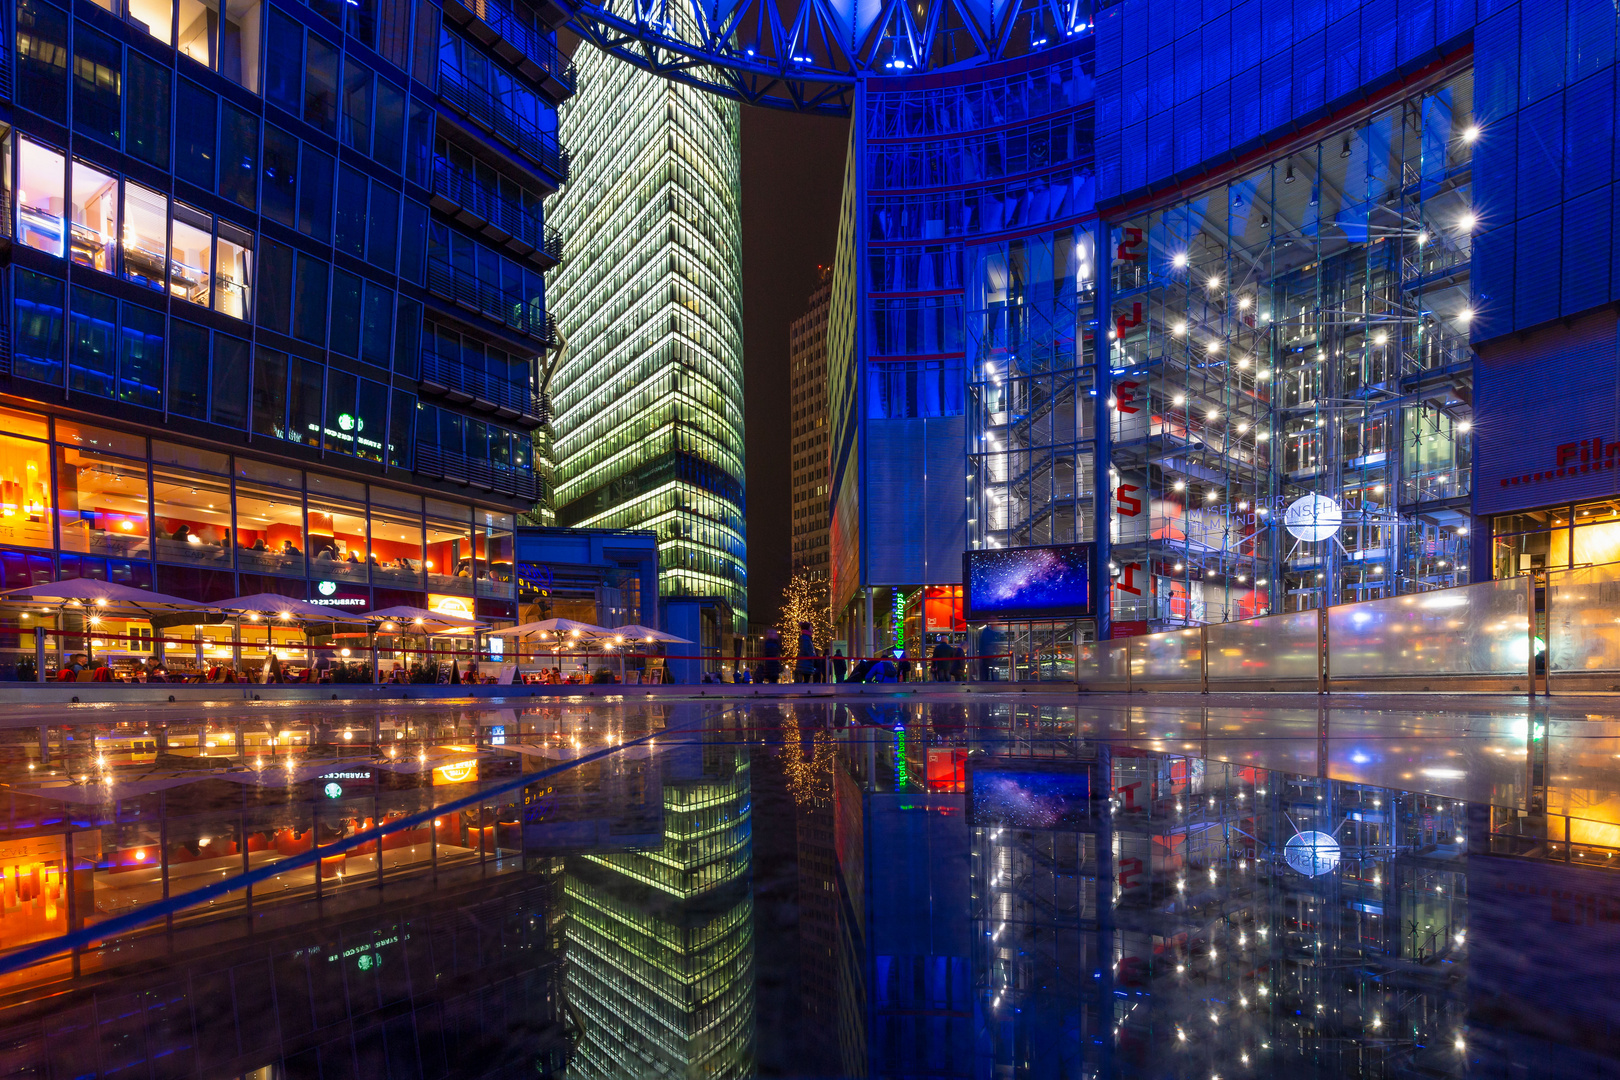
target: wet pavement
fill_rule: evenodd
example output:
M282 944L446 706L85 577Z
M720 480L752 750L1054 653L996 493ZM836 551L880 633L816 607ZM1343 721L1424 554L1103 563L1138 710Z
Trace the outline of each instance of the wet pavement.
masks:
M931 693L908 699L750 703L702 701L254 704L32 710L0 730L0 1061L5 1075L156 1077L1167 1077L1620 1076L1620 761L1620 729L1604 699L1417 699L1181 696L1123 698Z

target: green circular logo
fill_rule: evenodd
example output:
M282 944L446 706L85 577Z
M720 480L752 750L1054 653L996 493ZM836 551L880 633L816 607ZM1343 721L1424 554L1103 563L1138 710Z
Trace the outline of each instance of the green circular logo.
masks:
M343 794L343 790L340 784L332 782L325 785L324 790L325 795L331 799L337 799Z

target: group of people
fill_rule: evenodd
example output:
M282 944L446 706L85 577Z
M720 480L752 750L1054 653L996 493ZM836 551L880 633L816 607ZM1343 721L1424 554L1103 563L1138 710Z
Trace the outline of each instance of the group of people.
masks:
M816 650L810 623L801 622L797 649L792 671L795 683L825 683L830 668L832 682L907 682L922 675L924 661L915 661L897 646L875 657L859 659L852 669L841 647L835 649L829 657ZM783 675L782 644L779 633L773 629L766 632L759 661L751 666L740 661L733 672L736 683L778 683ZM927 660L927 677L933 682L968 681L966 654L960 646L942 641L934 645Z
M71 682L78 681L113 682L168 682L172 679L163 664L154 656L148 657L131 671L120 672L112 668L103 660L93 663L88 654L81 652L71 654L67 661L57 672L55 681Z

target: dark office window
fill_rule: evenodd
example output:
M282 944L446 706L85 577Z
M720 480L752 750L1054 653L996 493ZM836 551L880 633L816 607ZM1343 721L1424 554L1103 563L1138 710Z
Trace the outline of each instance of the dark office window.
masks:
M366 281L364 288L364 296L360 355L363 360L387 369L389 362L390 331L393 309L393 291Z
M405 135L406 94L380 77L376 81L372 155L379 163L396 172L400 171Z
M113 398L117 340L117 303L113 297L81 288L73 288L69 349L69 385L72 390L109 398Z
M118 43L82 24L77 27L74 45L73 84L74 125L76 130L115 147L120 145L123 50Z
M303 28L296 21L272 6L269 10L266 45L265 80L265 98L295 116L302 114Z
M257 205L256 180L258 170L258 121L255 116L228 102L223 102L221 108L221 129L219 163L219 195L251 210Z
M291 441L319 447L321 442L324 364L307 359L293 358L289 386L289 414L286 438Z
M264 135L264 172L263 213L268 217L289 227L296 226L296 197L299 142L294 136L277 127L266 125Z
M260 347L255 354L253 378L252 416L253 432L278 438L285 438L287 385L287 355Z
M247 341L220 334L215 334L212 363L211 422L241 430L247 426L247 392L250 370L250 347Z
M118 396L122 401L154 409L162 407L164 356L164 313L136 305L123 303L118 376Z
M298 227L300 231L323 243L331 242L332 203L334 180L334 161L330 156L305 143L302 150L299 175L299 206Z
M348 0L347 7L349 33L370 48L376 49L378 22L377 0Z
M439 32L441 13L439 7L430 3L418 2L413 57L413 77L433 91L437 91L438 71Z
M257 321L259 325L284 334L288 333L292 301L293 253L287 246L268 239L262 239L259 254L259 271Z
M334 368L327 372L326 408L324 429L326 433L326 449L349 454L355 454L355 402L358 379L353 373Z
M330 330L330 350L352 357L359 355L360 324L361 280L355 275L341 269L334 269L332 276L332 292Z
M127 57L128 63L126 92L123 96L126 113L124 126L125 148L130 154L166 171L170 161L170 70L130 50Z
M18 72L16 94L18 103L60 123L66 123L68 52L67 16L60 10L38 0L19 0L17 11L17 38Z
M378 462L382 461L386 432L388 397L388 386L371 380L361 379L359 383L355 407L355 443L353 452L359 457Z
M206 328L175 320L171 328L168 368L168 408L171 413L207 420L209 413L208 381L210 372L209 333Z
M343 11L344 5L342 0L308 0L309 7L339 27L343 25Z
M216 120L218 101L217 96L184 79L180 79L176 95L177 114L185 120L177 128L176 151L176 172L179 177L212 192L215 186Z
M434 124L435 114L432 107L412 98L409 104L409 122L407 151L408 157L405 167L405 175L420 186L431 187L432 183Z
M419 349L422 321L422 304L400 295L397 304L396 328L393 353L395 372L409 378L417 378L419 364Z
M16 335L14 350L14 370L17 375L36 381L60 386L62 382L62 361L64 341L64 282L19 268L15 272Z
M428 237L428 218L426 206L409 199L405 199L400 224L400 262L398 272L401 278L419 285L424 284L425 257Z
M372 264L390 273L395 271L397 255L397 231L399 227L400 198L398 193L379 183L371 184L369 240L367 258Z
M299 252L297 259L297 271L295 284L293 334L300 339L318 346L324 345L324 334L327 318L327 290L330 267L327 263Z
M307 122L331 135L337 135L338 99L338 50L313 33L307 36L303 117Z
M410 0L380 0L378 17L379 35L377 50L383 57L402 71L408 71L411 10Z
M366 232L368 179L365 175L347 165L341 165L339 173L336 218L335 247L358 258L364 257Z
M388 437L389 450L388 455L390 465L407 469L413 468L415 440L413 436L417 410L417 400L415 396L396 389L392 392L390 406L390 423Z
M374 79L373 72L350 57L345 67L343 81L343 97L341 137L343 142L352 148L369 155L371 150L371 113Z

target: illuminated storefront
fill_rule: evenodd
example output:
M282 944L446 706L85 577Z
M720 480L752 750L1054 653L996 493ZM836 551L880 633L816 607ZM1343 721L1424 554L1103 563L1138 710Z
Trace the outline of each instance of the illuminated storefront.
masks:
M516 618L514 522L511 513L360 481L17 409L0 409L6 435L0 437L0 587L8 589L63 579L103 579L206 603L240 595L275 593L331 607L336 620L344 614L404 603L504 626ZM10 612L0 626L0 675L15 677L18 662L33 656L33 625L87 633L89 648L115 661L152 655L154 635L182 638L188 643L165 650L174 665L191 659L207 666L233 656L233 626L183 623L156 633L148 620L90 616L88 624L56 626L56 612ZM248 664L291 652L303 657L306 638L302 628L243 618L240 629L241 659ZM366 646L359 640L350 645L357 656Z

